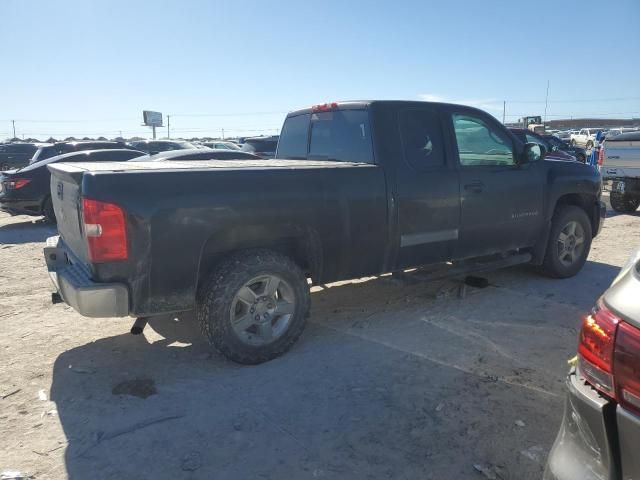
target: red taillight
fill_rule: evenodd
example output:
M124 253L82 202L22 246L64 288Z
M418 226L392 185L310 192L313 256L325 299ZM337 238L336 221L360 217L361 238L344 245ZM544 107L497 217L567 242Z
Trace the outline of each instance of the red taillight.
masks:
M16 190L21 188L25 186L31 182L31 179L13 179L6 182L6 186L8 190Z
M118 205L86 198L83 198L82 205L83 209L84 231L87 243L89 259L93 263L128 260L127 238L124 212Z
M319 112L328 111L334 109L338 107L338 105L335 101L331 103L326 103L312 106L312 112Z
M604 144L600 146L600 148L598 154L597 164L600 166L602 166L604 162L605 149Z
M591 314L584 318L579 338L578 354L580 374L597 389L611 397L615 397L613 374L613 355L615 343L616 330L620 319L608 309L599 301L597 306Z
M640 329L623 322L621 322L618 328L614 357L614 373L616 392L616 398L621 405L640 414Z

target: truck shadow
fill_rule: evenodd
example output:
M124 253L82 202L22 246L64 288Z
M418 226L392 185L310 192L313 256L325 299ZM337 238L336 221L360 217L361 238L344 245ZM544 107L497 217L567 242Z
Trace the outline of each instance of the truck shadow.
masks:
M0 245L44 242L49 237L56 234L57 230L56 226L43 220L34 220L30 217L29 220L23 222L0 225Z
M404 305L407 293L414 304L426 308L439 294L457 284L450 282L423 284L383 277L313 292L314 314L304 335L292 351L282 357L258 366L239 366L212 352L198 331L192 314L153 318L143 336L126 334L100 339L61 354L55 362L50 397L54 401L68 443L65 458L68 479L105 478L315 478L324 475L343 478L365 477L450 478L477 478L472 463L494 462L505 466L509 478L540 478L543 462L522 462L520 451L533 445L551 446L561 414L562 399L538 396L469 374L325 328L313 320L317 316L329 316L338 309L353 309L353 320L367 315L358 309L364 305L368 311L385 310L392 301ZM616 267L589 261L578 280L555 281L537 277L526 269L516 268L487 275L497 295L503 287L535 294L545 282L560 300L590 306L618 271ZM505 439L505 432L513 431L513 418L524 418L528 430ZM600 277L603 287L585 285L586 279ZM466 462L459 462L463 452L473 452Z

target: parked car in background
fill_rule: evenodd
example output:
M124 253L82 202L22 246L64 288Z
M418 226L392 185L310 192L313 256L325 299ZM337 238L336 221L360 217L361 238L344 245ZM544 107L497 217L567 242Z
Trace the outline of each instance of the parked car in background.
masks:
M134 141L127 143L134 149L143 151L150 154L154 154L166 151L192 149L196 149L199 147L191 142L175 140L143 140L141 141Z
M601 148L599 162L602 176L611 187L610 202L613 209L622 213L634 213L640 205L640 132L621 133L611 138L606 138Z
M102 149L68 153L44 159L17 170L0 173L0 210L16 215L19 214L37 216L43 215L49 220L55 223L55 216L52 203L50 188L50 173L47 166L58 162L123 161L144 155L144 152L128 149Z
M203 142L203 145L209 148L213 149L236 150L242 150L236 143L229 141L213 141L211 142Z
M640 478L640 456L637 451L640 444L640 301L640 249L632 255L609 288L597 302L591 313L584 318L579 336L577 364L570 372L566 381L567 394L563 421L549 456L543 480L627 480Z
M612 138L624 133L629 133L638 131L638 129L629 127L630 128L616 128L610 129L606 132L606 136L604 136L608 139Z
M262 158L274 158L278 142L278 136L272 136L259 137L245 138L241 148L242 150L259 156Z
M554 134L554 136L555 136L561 140L568 143L570 141L571 133L570 131L566 130L564 131L560 131Z
M2 171L19 168L28 165L31 159L37 151L39 147L49 146L52 144L44 143L17 143L0 144L0 171Z
M582 146L588 150L592 148L595 144L597 132L603 130L598 128L583 128L577 133L571 134L570 139L570 144L573 146Z
M554 135L542 135L543 139L553 148L554 146L557 150L562 151L574 157L579 161L586 164L587 153L585 149L580 147L570 145L566 142Z
M186 149L188 150L169 151L137 158L133 159L136 161L163 161L218 160L261 160L261 157L245 152L238 150L206 149Z
M124 142L110 141L67 141L63 142L58 142L39 147L38 149L29 162L31 164L56 156L68 153L83 151L103 149L126 149L130 148Z
M510 130L522 143L536 143L544 147L545 150L544 155L544 160L569 161L576 161L575 157L565 152L554 147L544 139L542 135L533 132L529 130L512 128Z
M454 269L439 275L531 263L551 277L564 278L576 275L585 263L592 240L601 230L606 210L601 196L601 178L597 170L574 162L544 161L540 144L522 143L490 114L471 107L425 102L370 101L325 104L289 113L283 125L275 160L176 162L62 163L52 166L51 189L65 191L63 198L53 197L60 235L49 239L44 253L51 278L62 299L83 315L91 317L138 317L133 329L139 332L149 316L194 310L208 341L228 358L246 364L262 363L286 353L302 333L310 307L309 282L320 284L428 265Z

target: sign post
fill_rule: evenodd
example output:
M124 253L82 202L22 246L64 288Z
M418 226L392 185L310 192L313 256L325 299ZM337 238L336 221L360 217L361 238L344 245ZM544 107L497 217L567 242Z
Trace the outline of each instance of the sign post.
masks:
M143 125L152 127L153 137L154 141L156 138L156 127L163 127L162 112L149 111L145 110L143 113Z

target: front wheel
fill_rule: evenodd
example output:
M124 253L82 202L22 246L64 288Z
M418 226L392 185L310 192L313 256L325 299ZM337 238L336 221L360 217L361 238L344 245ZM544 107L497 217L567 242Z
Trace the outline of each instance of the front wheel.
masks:
M300 336L304 328L310 307L309 287L304 273L289 257L269 250L250 250L233 255L221 263L199 290L196 308L196 313L203 333L211 345L232 361L243 364L259 364L275 358L287 352Z
M590 250L592 235L591 224L585 212L579 207L568 205L558 206L554 214L545 256L542 266L542 270L546 275L556 278L567 278L576 275L581 269L585 263Z
M616 192L611 192L610 197L610 202L612 207L616 212L623 213L632 213L636 211L640 205L640 199L636 198L633 198L628 195Z

